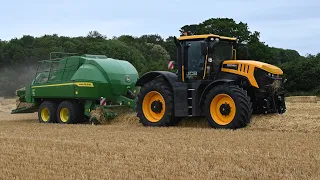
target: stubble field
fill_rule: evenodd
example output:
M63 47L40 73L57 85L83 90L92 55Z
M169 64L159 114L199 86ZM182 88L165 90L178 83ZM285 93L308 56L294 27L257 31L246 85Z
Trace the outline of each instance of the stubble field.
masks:
M0 179L176 179L312 179L320 179L320 103L287 103L288 111L283 115L266 115L254 116L249 127L235 131L229 130L217 130L209 128L205 120L201 119L186 119L178 127L162 128L147 128L139 124L134 113L128 113L120 116L106 125L94 126L86 124L71 125L49 124L40 124L37 120L37 114L9 115L10 110L14 107L14 100L0 99Z

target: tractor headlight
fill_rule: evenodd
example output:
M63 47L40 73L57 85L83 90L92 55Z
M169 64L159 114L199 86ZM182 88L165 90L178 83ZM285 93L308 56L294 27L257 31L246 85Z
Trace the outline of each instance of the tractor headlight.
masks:
M282 76L278 74L276 74L268 73L267 75L272 78L281 78Z

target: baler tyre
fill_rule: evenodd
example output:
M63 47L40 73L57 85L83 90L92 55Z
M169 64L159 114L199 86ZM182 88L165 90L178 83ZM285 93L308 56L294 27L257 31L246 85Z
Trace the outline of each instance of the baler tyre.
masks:
M173 95L172 91L170 87L164 80L160 79L156 79L144 85L141 89L138 95L137 104L137 117L139 117L141 123L145 126L173 126L178 122L174 116L173 107Z
M57 120L59 123L66 124L74 124L78 123L80 119L83 112L80 111L81 108L80 107L77 103L69 101L64 101L59 104L59 105L56 112Z
M208 123L212 128L216 128L218 129L222 128L227 129L236 129L241 128L246 126L250 123L252 115L252 104L250 98L245 90L235 85L224 84L213 88L207 95L204 104L204 113L208 121Z
M56 123L57 121L56 115L57 105L55 102L47 101L45 101L41 103L38 110L38 119L40 123Z

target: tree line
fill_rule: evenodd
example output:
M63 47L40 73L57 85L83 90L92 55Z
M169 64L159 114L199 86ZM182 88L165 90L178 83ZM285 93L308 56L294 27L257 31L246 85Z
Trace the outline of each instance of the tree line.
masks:
M157 34L149 34L138 37L130 35L122 35L118 37L108 37L96 31L91 31L86 36L72 37L59 36L58 34L48 35L37 37L26 35L20 38L14 38L8 41L4 41L0 40L0 82L2 86L0 90L0 96L10 96L14 95L15 90L30 83L34 77L38 61L48 59L50 52L75 52L79 54L102 54L112 58L126 60L133 64L137 69L140 75L153 70L167 70L167 64L169 60L176 60L176 49L173 36L164 38ZM260 40L260 32L255 31L253 32L249 31L248 24L243 22L236 22L230 18L212 18L197 24L191 24L183 26L178 30L181 32L188 32L192 34L204 34L211 33L225 36L238 37L240 43L247 43L249 50L249 58L255 60L269 63L278 66L284 70L284 77L288 79L286 86L287 93L296 95L301 94L320 94L320 82L317 78L317 73L320 72L320 54L314 55L302 56L295 50L271 47ZM238 59L241 59L243 53L238 50L237 55Z

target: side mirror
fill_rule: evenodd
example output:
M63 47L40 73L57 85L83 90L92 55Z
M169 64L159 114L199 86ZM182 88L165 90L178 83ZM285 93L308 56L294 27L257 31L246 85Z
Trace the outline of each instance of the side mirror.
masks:
M201 54L204 56L208 55L207 54L207 43L204 41L202 41L201 44Z
M178 40L174 35L173 39L174 37L174 42L176 46L179 46L180 45Z

